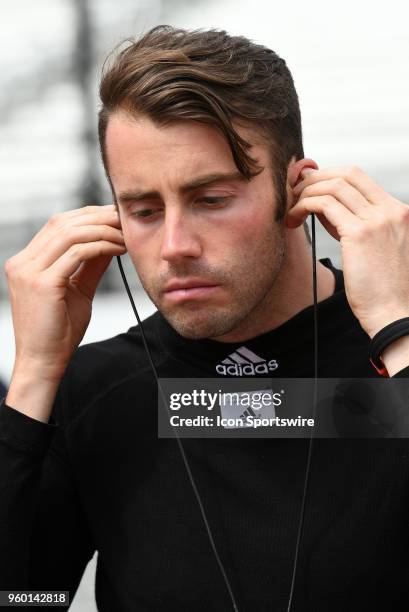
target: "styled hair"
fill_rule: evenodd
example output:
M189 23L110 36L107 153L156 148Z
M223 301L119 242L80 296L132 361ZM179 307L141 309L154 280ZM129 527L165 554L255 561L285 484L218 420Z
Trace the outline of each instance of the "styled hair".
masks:
M98 129L102 161L109 177L105 142L106 130L110 115L121 109L133 115L145 115L160 126L176 121L192 120L208 124L221 131L229 144L234 161L241 174L249 180L263 170L250 155L251 145L238 134L235 125L255 127L269 147L273 179L278 202L276 220L283 219L287 201L286 182L288 165L293 155L297 159L304 158L299 102L291 74L284 60L273 51L242 36L230 36L226 32L212 29L188 31L161 24L138 39L128 39L108 57L104 65L100 87L101 109L99 113Z

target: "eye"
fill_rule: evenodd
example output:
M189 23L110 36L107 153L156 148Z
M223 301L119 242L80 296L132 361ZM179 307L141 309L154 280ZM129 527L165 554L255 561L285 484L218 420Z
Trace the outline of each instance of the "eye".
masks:
M146 209L140 209L135 211L131 213L131 216L138 218L145 218L150 217L160 212L162 212L163 208L148 208Z
M210 206L211 207L216 207L220 205L226 204L229 199L229 196L205 196L198 199L197 202L205 204Z

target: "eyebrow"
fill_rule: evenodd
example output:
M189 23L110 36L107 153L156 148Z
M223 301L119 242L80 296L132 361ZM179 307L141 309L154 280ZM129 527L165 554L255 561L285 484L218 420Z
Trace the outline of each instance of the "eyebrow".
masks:
M248 181L238 170L237 172L227 173L213 173L205 175L183 185L179 189L180 193L188 193L204 186L219 182L228 181ZM118 197L118 201L124 203L132 201L133 202L148 199L160 198L161 196L158 191L150 190L152 191L124 191L119 193Z

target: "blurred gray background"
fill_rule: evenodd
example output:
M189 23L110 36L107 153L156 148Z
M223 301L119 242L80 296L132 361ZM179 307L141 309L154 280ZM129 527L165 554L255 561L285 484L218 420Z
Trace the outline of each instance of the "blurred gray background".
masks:
M188 28L223 28L234 34L242 34L272 48L286 60L292 72L299 95L303 118L305 152L322 166L359 165L389 192L409 204L409 39L407 28L409 9L405 0L328 2L323 0L299 1L245 0L38 0L2 0L0 30L2 45L0 60L0 166L1 197L0 214L0 376L7 385L12 370L14 345L3 266L5 260L24 246L52 214L90 203L110 203L110 198L98 154L96 127L99 75L104 57L123 38L138 35L154 25L165 23ZM84 340L88 342L111 336L133 326L134 320L114 261L106 274L96 296L92 320ZM93 592L95 557L88 567L71 609L76 612L95 611ZM318 235L318 255L331 257L336 264L341 265L338 243L320 227ZM129 262L127 266L142 317L152 312L153 306L141 290Z

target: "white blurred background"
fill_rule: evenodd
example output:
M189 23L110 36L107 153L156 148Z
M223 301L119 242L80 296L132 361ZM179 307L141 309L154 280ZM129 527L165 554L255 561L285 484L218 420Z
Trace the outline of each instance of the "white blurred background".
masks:
M108 51L123 38L137 35L160 23L190 28L223 28L234 34L242 34L273 49L286 60L293 75L300 100L303 119L305 153L322 166L359 165L388 191L404 202L409 203L409 39L407 28L409 9L405 0L328 2L323 0L298 1L252 0L91 0L3 0L1 4L0 105L0 261L19 251L52 214L88 203L109 203L110 199L98 156L96 126L98 80L102 62ZM114 261L97 292L91 323L83 342L105 338L125 330L135 323ZM4 273L0 271L0 376L6 385L12 370L14 346ZM96 610L92 591L95 557L88 568L71 609L80 612ZM330 256L335 264L341 265L338 244L321 227L318 236L318 257ZM128 266L141 315L145 316L154 309L140 289L132 269Z

